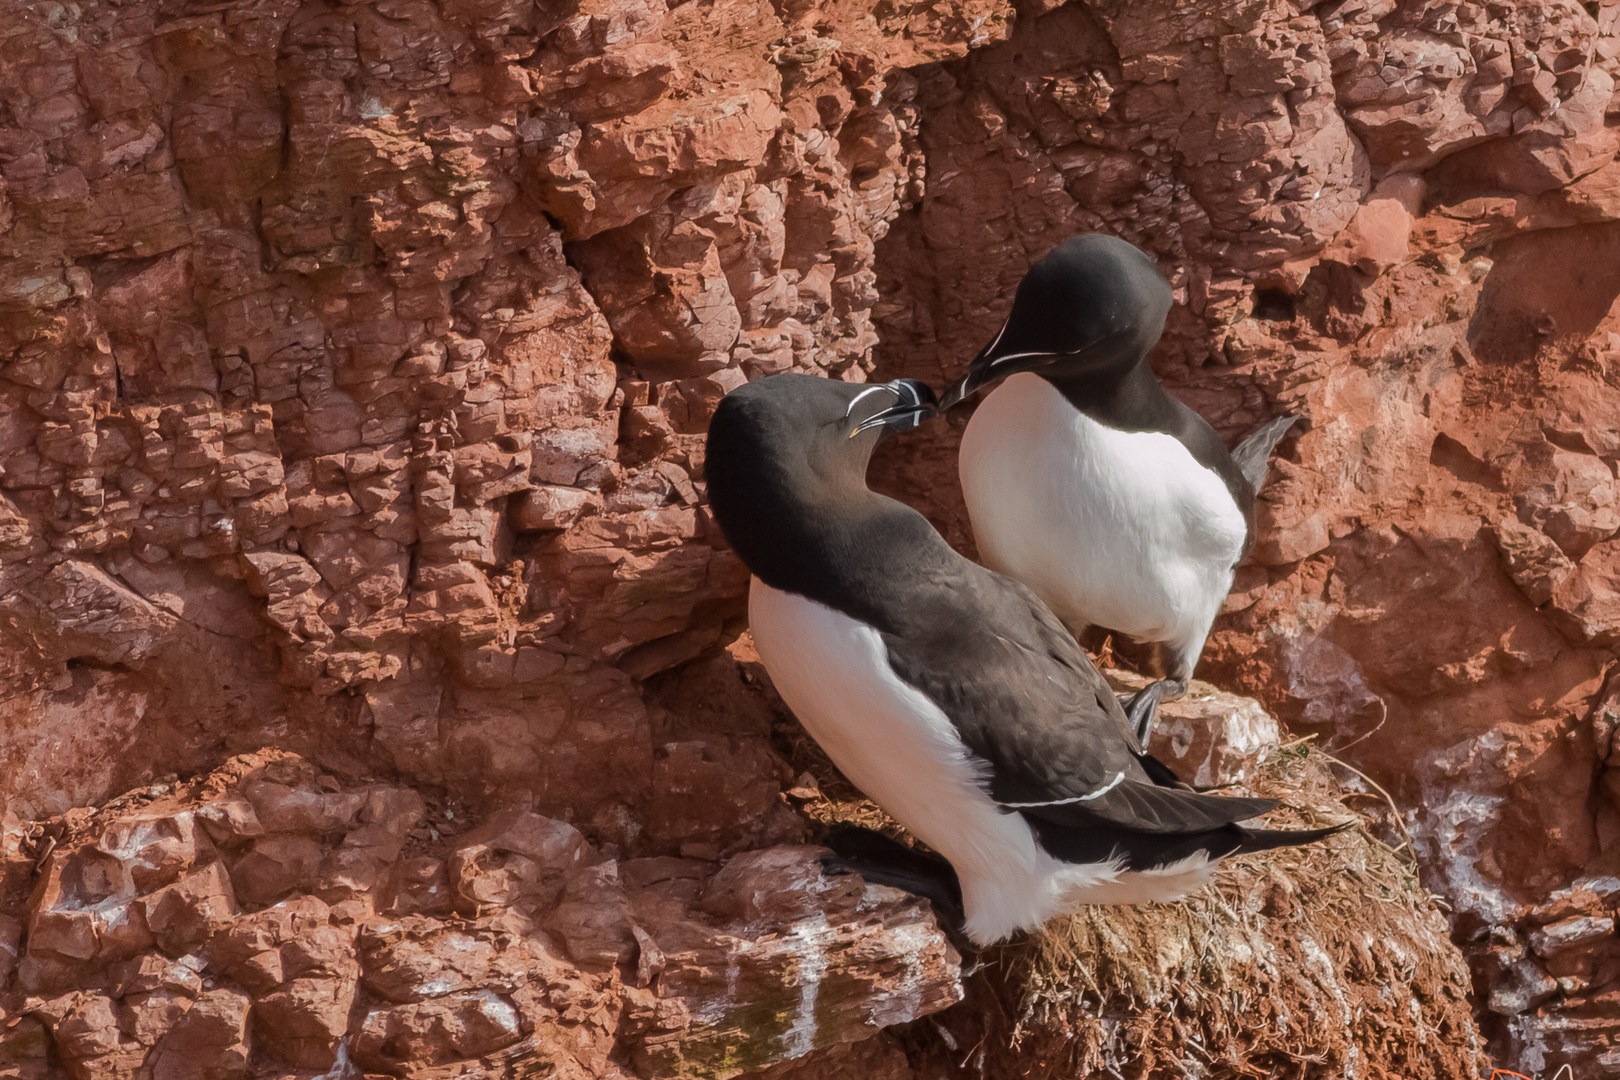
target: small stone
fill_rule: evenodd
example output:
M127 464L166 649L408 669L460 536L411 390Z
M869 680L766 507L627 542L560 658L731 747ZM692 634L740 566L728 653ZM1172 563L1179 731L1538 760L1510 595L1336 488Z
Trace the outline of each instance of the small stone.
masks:
M216 932L227 926L239 912L231 883L222 863L215 862L140 900L146 921L159 945L170 955L180 955L204 943Z
M521 1036L520 1015L508 999L487 989L473 992L453 994L420 1003L373 1010L365 1019L354 1045L354 1058L367 1068L394 1071L403 1066L428 1065L487 1054L515 1042Z
M215 842L220 843L230 840L238 841L263 835L265 831L251 802L239 797L229 797L213 802L207 803L198 808L196 815Z
M510 511L513 527L519 531L548 531L565 529L599 498L595 493L579 488L542 484L516 494L511 500Z
M1562 952L1612 938L1615 932L1615 921L1613 917L1584 915L1564 919L1536 929L1529 936L1530 945L1537 955L1547 959Z
M1504 567L1532 605L1539 606L1550 600L1556 587L1575 570L1575 565L1553 540L1539 530L1510 517L1497 522L1493 533Z
M561 938L569 955L577 964L588 969L602 970L633 959L636 945L631 930L631 907L618 877L616 862L609 861L579 871L569 877L561 900L554 909L542 916L546 926Z

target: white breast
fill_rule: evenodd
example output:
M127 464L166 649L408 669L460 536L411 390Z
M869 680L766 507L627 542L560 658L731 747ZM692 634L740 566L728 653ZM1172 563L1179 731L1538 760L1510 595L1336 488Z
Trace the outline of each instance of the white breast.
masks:
M1098 624L1145 641L1167 642L1185 661L1188 675L1227 592L1246 537L1247 522L1218 473L1199 464L1176 438L1159 432L1123 432L1098 424L1073 407L1056 388L1035 374L1021 373L1008 378L978 407L964 434L959 461L962 485L980 555L986 564L1021 581L1039 594L1072 629Z
M906 828L953 863L962 883L968 935L982 944L994 941L1084 903L1137 903L1175 898L1206 882L1214 865L1200 855L1150 872L1132 873L1111 864L1067 864L1042 851L1022 816L1004 811L990 800L981 778L984 765L967 752L946 715L926 696L893 674L881 636L870 626L803 597L777 590L755 578L750 585L750 618L756 647L781 697L847 778Z

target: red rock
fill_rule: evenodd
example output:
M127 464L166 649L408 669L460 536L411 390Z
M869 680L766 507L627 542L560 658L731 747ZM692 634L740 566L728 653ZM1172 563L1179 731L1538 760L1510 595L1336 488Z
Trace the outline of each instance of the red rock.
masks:
M326 856L326 850L316 839L306 836L281 836L261 837L232 867L233 882L244 901L254 904L272 903L311 878Z
M1575 569L1574 564L1550 537L1538 530L1512 519L1505 519L1497 523L1494 534L1498 548L1509 574L1532 604L1539 606L1550 600L1555 590Z
M543 914L544 924L556 934L575 963L588 970L602 970L634 958L635 948L630 921L631 911L628 899L619 880L616 862L610 861L577 870L567 878L561 897L554 908Z
M158 1045L152 1061L152 1080L181 1080L188 1077L200 1077L204 1080L219 1080L246 1075L249 1064L247 1025L250 1003L246 995L231 989L219 988L200 995L181 1019Z
M136 815L120 818L103 833L96 847L122 863L128 872L130 883L137 892L148 892L173 882L179 875L210 855L212 850L206 839L197 835L194 816L188 812L170 815Z
M32 1016L21 1016L8 1021L0 1030L0 1062L21 1080L45 1080L50 1074L50 1036L44 1022Z
M243 786L243 794L254 807L259 821L267 833L300 832L325 834L345 829L366 801L361 793L326 793L295 789L268 781L252 781Z
M88 960L95 956L98 946L93 915L84 911L73 912L43 911L36 914L30 927L29 951L69 960Z
M359 812L359 826L350 830L344 837L343 846L349 848L375 849L382 858L390 861L396 858L406 838L424 814L425 808L421 795L412 789L373 787L364 791L365 801Z
M152 1046L187 1013L193 1003L190 997L159 989L152 991L126 994L118 1004L119 1026L124 1034L146 1046Z
M637 1006L634 1060L639 1070L662 1075L691 1070L727 1077L766 1063L794 1059L819 1048L866 1037L874 1027L924 1015L956 1002L962 994L956 954L932 925L920 901L892 890L868 886L855 876L827 877L821 872L818 848L780 847L745 854L730 861L712 881L705 905L717 918L713 927L687 922L647 928L667 958L656 982L656 1000ZM839 913L860 908L875 916L858 925L846 923ZM852 992L844 979L854 979L862 989Z
M519 1013L507 999L488 990L454 994L419 1003L374 1010L367 1017L354 1043L355 1058L366 1067L393 1070L405 1065L418 1066L483 1055L515 1042L521 1034Z
M1325 256L1342 260L1367 274L1375 276L1406 260L1410 253L1409 241L1412 218L1408 209L1398 199L1374 197L1357 210L1349 225L1336 237Z
M1193 679L1185 696L1161 704L1149 750L1186 782L1198 788L1221 787L1247 780L1281 745L1281 730L1275 718L1256 700L1223 692ZM1146 685L1146 679L1122 671L1109 670L1106 675L1114 685L1129 693Z
M422 913L443 914L450 910L452 888L446 864L443 860L431 858L419 858L405 861L399 868L396 892L389 910L402 914Z
M1559 920L1578 913L1599 913L1613 907L1620 894L1620 878L1604 877L1600 878L1579 878L1566 887L1552 892L1531 914L1532 921L1541 924Z
M145 894L215 857L164 839L136 861L89 852L45 861L46 896L23 907L46 834L14 834L68 808L215 768L221 757L266 746L293 748L345 781L256 772L268 756L176 804L220 808L199 813L241 902L320 891L342 906L307 921L325 928L392 904L447 914L458 836L421 832L403 801L372 818L370 774L454 802L458 822L499 806L571 822L619 859L627 891L691 912L698 876L641 887L627 866L684 850L718 855L799 838L805 818L780 799L779 751L751 716L680 689L741 627L747 572L721 547L702 506L703 427L720 394L743 378L791 368L854 380L909 375L942 383L999 327L1022 269L1065 236L1102 229L1140 244L1177 291L1166 338L1154 363L1227 439L1284 410L1308 417L1275 466L1257 515L1256 563L1199 671L1227 689L1256 694L1288 722L1306 720L1391 791L1420 835L1428 881L1463 910L1458 939L1471 940L1477 870L1508 893L1495 928L1529 933L1517 912L1535 910L1571 880L1603 878L1620 834L1595 721L1609 659L1610 467L1620 445L1611 379L1620 191L1614 157L1615 14L1540 0L1500 5L1056 5L593 1L566 11L504 2L284 8L177 23L146 0L85 8L64 25L36 12L16 22L1 64L10 107L0 125L0 797L19 829L0 828L4 914L32 929L15 980L55 994L149 951ZM1613 1034L1597 1017L1617 976L1586 948L1565 950L1555 975L1525 955L1478 975L1522 1006L1495 1059L1560 1053L1589 1072ZM970 549L943 423L885 445L876 473ZM490 852L458 866L456 902L512 901L544 918L559 884L526 852ZM533 1031L497 1053L545 1055L562 1075L609 1075L616 1036L581 1017ZM288 979L281 936L232 960L222 977L262 993ZM270 833L238 800L247 781L297 792ZM154 796L138 795L83 831L49 835L78 853ZM1476 767L1441 778L1434 763L1461 744ZM1023 1072L987 1038L987 1071ZM1476 1074L1460 1057L1432 1056L1436 1073ZM282 1069L269 1046L239 1071Z
M547 870L568 871L578 866L589 850L580 832L566 822L547 818L531 812L515 809L498 811L462 838L463 846L482 845L496 851L523 855Z
M315 891L328 901L334 903L367 896L375 890L381 891L393 869L385 848L341 848L330 853L321 861L314 879Z
M102 993L76 994L61 1012L61 1016L51 1026L51 1034L62 1053L71 1060L89 1059L118 1051L122 1041L113 1000Z
M10 915L0 915L0 985L8 984L20 956L22 934L24 927L20 920Z
M1612 938L1615 931L1615 921L1611 916L1577 916L1548 924L1532 932L1530 936L1530 945L1539 956L1550 957L1569 949L1576 948Z
M355 998L356 982L353 977L323 975L291 979L275 990L258 997L253 1003L253 1016L266 1035L266 1042L287 1061L308 1068L329 1068L336 1058L338 1040L347 1032L348 1014Z
M193 999L202 990L202 982L198 972L204 964L197 956L187 956L173 962L152 954L146 954L133 961L125 970L119 992L121 996L165 990Z
M406 1003L454 992L467 992L491 984L497 943L482 935L472 935L447 927L435 920L408 916L399 920L374 920L363 927L360 940L367 989L394 1003Z
M595 500L593 493L582 489L552 485L544 485L527 491L512 501L513 527L520 531L545 531L568 528Z
M448 875L457 894L465 903L507 905L532 892L554 898L561 888L564 876L579 866L589 852L580 833L569 824L521 810L501 811L478 828L462 837L462 844L448 862Z
M251 955L237 965L233 973L243 986L251 991L263 993L279 986L286 981L286 972L280 949L269 949Z
M159 946L171 955L178 955L206 942L214 933L228 926L238 910L230 879L221 863L215 862L143 898L141 904L148 925Z
M231 797L203 805L197 812L197 817L216 842L247 839L263 835L264 828L258 819L252 803L240 797Z
M245 915L233 922L228 930L210 941L208 951L210 956L223 966L230 967L268 950L278 949L283 944L297 937L309 934L329 924L331 908L317 897L295 895L260 911Z
M1553 589L1552 600L1555 622L1576 640L1608 645L1620 640L1620 548L1620 541L1609 541L1594 546L1577 564L1573 572Z

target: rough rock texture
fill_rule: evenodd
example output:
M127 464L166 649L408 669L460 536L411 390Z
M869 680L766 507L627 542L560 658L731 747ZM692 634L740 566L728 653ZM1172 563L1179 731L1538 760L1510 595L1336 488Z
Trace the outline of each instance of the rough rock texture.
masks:
M1395 796L1434 888L1451 902L1496 1062L1529 1071L1620 1069L1620 942L1603 930L1620 900L1620 782L1615 781L1617 562L1616 468L1620 463L1620 270L1620 164L1615 163L1620 5L1352 2L1309 5L1074 4L1016 24L1009 40L916 75L927 193L878 246L880 376L954 377L1005 316L1018 275L1060 237L1089 228L1117 232L1155 254L1178 294L1156 370L1233 441L1278 412L1305 417L1284 444L1259 508L1258 539L1204 657L1202 677L1263 699L1296 732L1315 732ZM937 425L882 459L889 489L916 497L954 541L972 547L954 484L955 433ZM1539 928L1571 917L1589 920L1549 938Z
M183 878L96 884L167 934L48 905L39 925L20 898L38 887L78 896L46 848L76 837L81 809L272 747L303 756L344 795L402 792L482 823L517 808L576 829L601 866L667 858L713 865L809 838L770 713L720 647L739 634L746 577L703 508L701 433L717 398L746 378L791 368L846 378L954 375L997 325L1023 267L1070 232L1103 227L1152 251L1178 291L1160 370L1231 437L1280 409L1304 413L1261 506L1259 538L1202 671L1322 736L1396 796L1473 965L1499 1061L1607 1069L1619 1051L1620 944L1602 931L1618 902L1620 695L1609 670L1620 627L1620 411L1610 370L1620 355L1620 168L1615 161L1620 5L1554 0L1483 4L1400 0L847 4L834 0L449 0L0 3L0 13L0 779L9 897L0 919L0 988L19 994L36 933L60 935L26 972L87 963L102 989L5 1018L5 1067L47 1053L113 1073L160 1046L234 1067L241 993L283 1012L287 1068L328 1056L346 1003L370 1000L345 946L308 962L272 1006L235 978L194 994L116 976L96 949L180 959L278 894L380 890L372 838L325 870L339 825L279 825L241 858L192 853ZM468 991L454 1003L400 1002L349 1049L383 1065L424 1042L476 1059L526 1007ZM966 547L945 424L890 447L881 470ZM568 964L632 963L631 945L598 927L555 939ZM473 901L509 910L531 867L501 864ZM644 1055L681 1054L671 1012L635 1019ZM898 1070L891 1043L803 1067ZM587 913L613 884L602 869L556 901ZM184 998L113 1026L115 1002L159 992ZM336 940L365 918L327 914ZM722 1016L693 1022L724 1043Z
M626 1077L725 1079L781 1062L773 1076L935 1076L967 1038L992 1047L975 1069L1010 1076L1101 1064L1155 1075L1215 1051L1215 1076L1325 1059L1350 1071L1376 1057L1411 1077L1471 1077L1478 1050L1461 955L1445 940L1446 922L1399 855L1359 831L1307 850L1227 868L1218 887L1176 906L1094 910L985 958L966 983L957 955L920 899L824 869L820 848L781 844L715 860L666 856L615 858L566 822L514 806L481 817L390 782L346 782L283 750L238 756L196 779L159 783L28 826L8 815L5 831L6 986L0 993L0 1076L226 1080L346 1075ZM1195 683L1189 701L1169 703L1156 751L1181 770L1289 800L1281 825L1314 825L1352 817L1318 755L1278 743L1276 723L1254 702ZM780 744L801 777L791 796L810 819L896 828L803 739ZM1613 928L1577 916L1548 926L1536 947L1565 948ZM1195 719L1248 735L1247 755L1177 734ZM1244 1002L1265 999L1272 1012L1257 1026ZM1196 1018L1202 1036L1177 1027L1176 1010Z
M203 779L133 791L98 811L53 819L27 910L26 933L9 994L0 995L8 1026L0 1041L6 1076L230 1078L326 1069L346 1058L366 1071L413 1078L464 1075L618 1077L626 1060L644 1077L728 1077L763 1063L791 1059L951 1005L962 997L958 960L921 900L847 876L824 875L816 848L786 845L751 851L723 863L667 857L613 860L567 823L512 807L471 828L410 789L377 784L349 787L300 758L268 750L235 758Z

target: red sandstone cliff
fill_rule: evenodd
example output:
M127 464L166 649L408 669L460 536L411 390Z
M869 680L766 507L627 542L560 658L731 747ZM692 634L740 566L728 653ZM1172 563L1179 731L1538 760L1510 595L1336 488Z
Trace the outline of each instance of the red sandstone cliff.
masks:
M441 0L57 3L0 6L0 832L0 1070L167 1076L217 1059L221 1076L330 1066L341 1036L366 1069L525 1069L541 1054L560 1075L748 1068L932 1010L957 995L954 956L917 905L823 881L806 867L800 776L757 675L717 650L739 634L746 577L702 506L702 431L716 400L743 379L792 367L845 378L954 375L995 327L1026 264L1068 234L1103 228L1153 252L1178 292L1159 372L1231 437L1282 409L1304 414L1263 498L1260 541L1206 655L1202 675L1258 697L1391 790L1473 968L1473 990L1498 1062L1602 1070L1620 1056L1620 772L1612 648L1620 639L1619 360L1620 4L1560 2L888 3ZM947 425L889 448L877 471L966 547ZM918 1035L873 1040L805 1067L901 1076L947 1054ZM704 982L714 961L760 950L759 993ZM725 1000L767 1004L734 1028L776 1032L758 1057L737 1057ZM839 971L817 998L765 999L809 970ZM453 934L476 960L439 972Z

